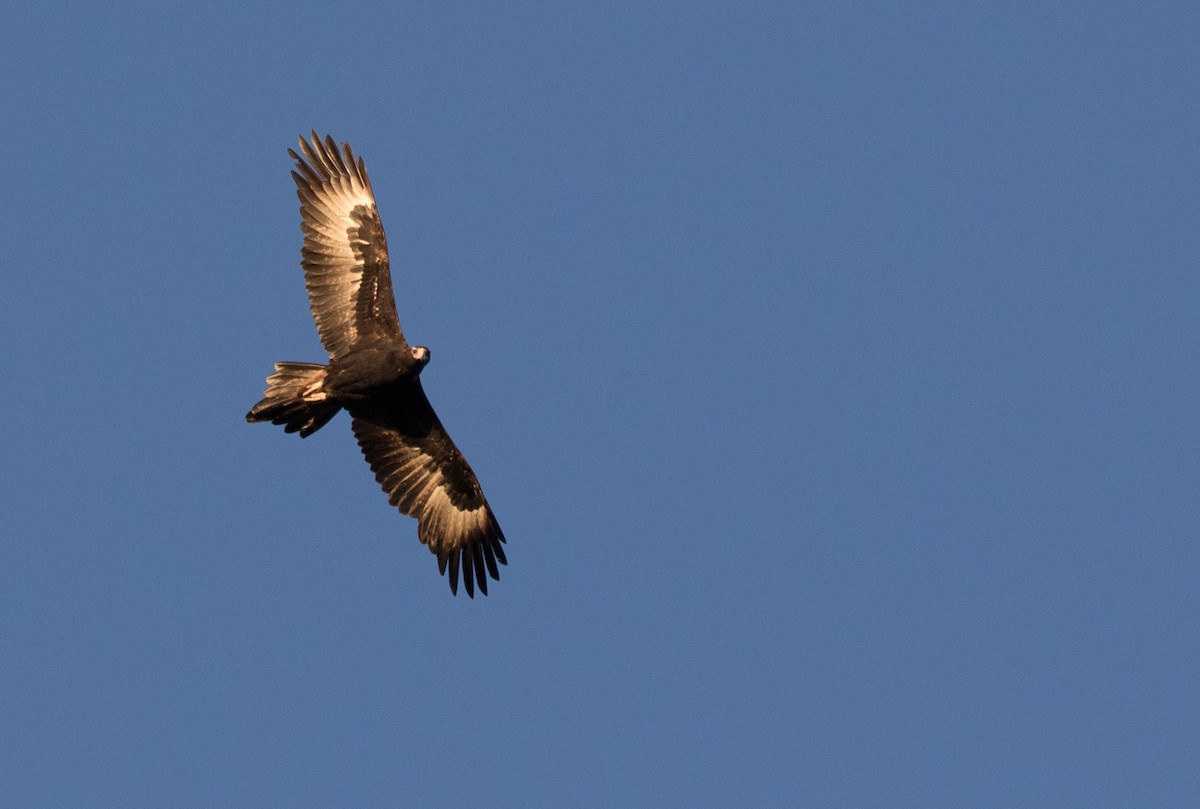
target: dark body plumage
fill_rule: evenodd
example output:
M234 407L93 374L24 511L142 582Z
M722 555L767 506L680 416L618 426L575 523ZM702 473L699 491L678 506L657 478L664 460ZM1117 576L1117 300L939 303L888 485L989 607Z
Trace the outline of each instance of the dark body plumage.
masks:
M468 595L473 597L476 584L486 595L488 576L498 580L498 564L506 564L502 544L506 541L469 465L442 426L423 391L419 375L431 356L426 347L409 347L401 329L393 296L386 240L363 162L344 143L340 152L330 136L321 141L313 131L310 143L300 137L300 155L291 150L304 234L302 262L312 313L330 362L326 365L294 362L277 363L262 400L246 415L249 422L269 421L306 437L319 429L342 409L348 410L360 448L394 507L418 520L418 536L438 558L440 572L449 571L450 589L456 594L460 569Z

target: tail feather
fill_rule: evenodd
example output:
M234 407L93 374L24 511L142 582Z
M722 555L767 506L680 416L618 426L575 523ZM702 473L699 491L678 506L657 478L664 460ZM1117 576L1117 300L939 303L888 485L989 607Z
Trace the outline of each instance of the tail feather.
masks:
M309 363L291 362L275 363L275 372L268 376L264 398L253 407L246 416L248 422L268 422L284 426L287 433L299 432L302 437L307 437L322 427L341 409L337 403L324 398L323 383L328 371L327 366Z

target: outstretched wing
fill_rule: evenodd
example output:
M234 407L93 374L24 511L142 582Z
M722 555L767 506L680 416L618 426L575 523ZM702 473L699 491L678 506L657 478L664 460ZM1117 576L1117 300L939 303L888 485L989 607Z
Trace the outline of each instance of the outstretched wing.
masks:
M507 564L502 545L506 541L470 466L446 432L429 403L418 380L414 380L386 399L366 400L350 406L353 429L363 453L392 504L404 514L418 518L418 538L437 555L441 574L449 570L450 589L456 594L460 567L467 592L473 598L476 581L482 594L487 595L487 576L499 580L497 563Z
M356 159L349 145L343 142L341 153L329 135L322 142L313 130L310 143L299 137L300 155L289 149L289 155L297 161L293 174L300 203L304 241L301 256L310 304L321 342L332 357L342 356L364 337L404 343L392 290L387 244L362 158Z

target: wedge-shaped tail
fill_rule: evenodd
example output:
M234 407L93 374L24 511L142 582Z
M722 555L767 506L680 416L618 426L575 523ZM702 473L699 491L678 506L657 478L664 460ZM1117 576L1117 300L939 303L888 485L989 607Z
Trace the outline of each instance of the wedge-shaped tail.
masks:
M341 408L338 404L328 399L323 387L328 368L324 365L296 362L275 363L275 372L268 376L264 398L251 409L246 417L248 422L268 422L284 426L287 433L299 432L302 437L307 437L325 425Z

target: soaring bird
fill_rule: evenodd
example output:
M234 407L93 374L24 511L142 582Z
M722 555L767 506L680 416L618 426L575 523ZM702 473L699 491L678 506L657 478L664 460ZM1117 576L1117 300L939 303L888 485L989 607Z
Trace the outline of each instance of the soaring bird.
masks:
M386 239L363 160L344 142L339 150L331 136L322 141L314 130L309 141L299 137L299 155L291 148L304 237L301 259L311 310L329 363L279 362L268 377L264 397L246 414L247 422L270 422L307 438L345 408L359 446L392 505L417 520L418 538L437 556L440 573L448 575L451 592L457 594L460 568L467 593L474 598L475 583L486 596L488 576L499 579L497 563L506 564L503 534L470 465L444 429L423 391L420 375L432 356L427 346L409 346L402 331L393 294Z

